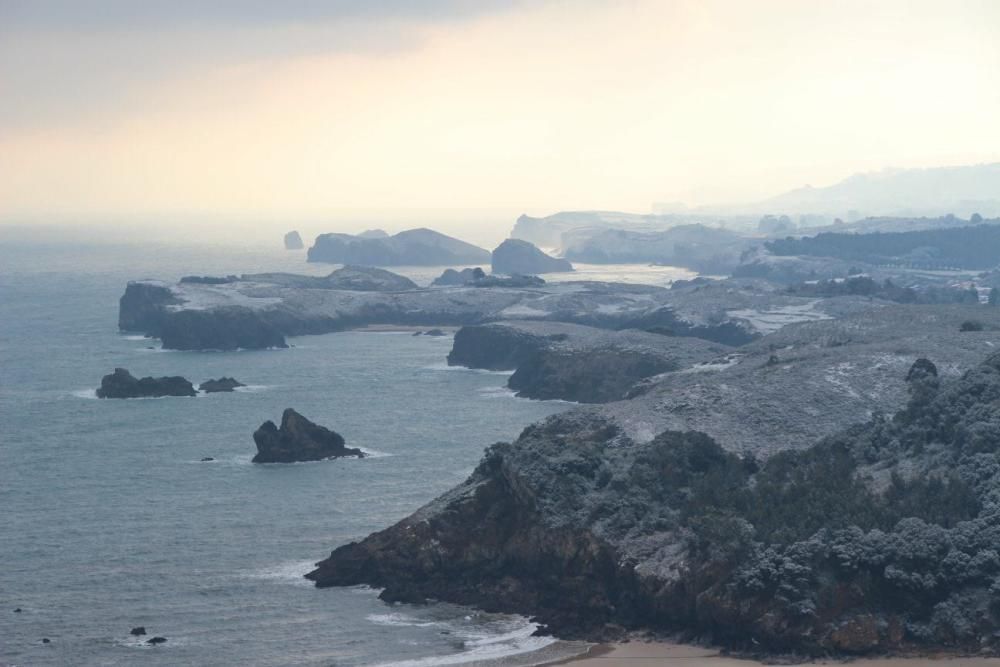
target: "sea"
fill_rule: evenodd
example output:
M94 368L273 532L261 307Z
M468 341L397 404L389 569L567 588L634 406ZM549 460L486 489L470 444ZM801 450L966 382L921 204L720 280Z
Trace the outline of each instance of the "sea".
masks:
M117 331L118 301L129 279L283 271L321 275L336 267L306 263L304 253L274 248L24 241L0 242L0 665L314 665L318 666L535 665L579 654L586 645L535 635L537 626L524 617L492 614L448 604L387 604L369 587L317 589L302 576L334 548L389 526L469 476L489 444L512 439L528 424L574 406L566 402L519 399L504 387L508 375L446 366L451 337L414 336L409 331L359 331L293 338L286 350L217 352L166 351L155 340ZM252 464L254 430L267 419L277 421L288 406L343 435L349 446L364 448L369 457L294 464ZM117 366L140 376L181 375L197 383L229 375L248 385L233 393L183 398L100 400L93 390ZM554 279L596 279L663 284L692 274L674 267L592 266ZM445 267L403 268L398 271L425 285ZM145 626L146 636L131 636L135 626ZM161 645L146 643L154 635L168 639Z

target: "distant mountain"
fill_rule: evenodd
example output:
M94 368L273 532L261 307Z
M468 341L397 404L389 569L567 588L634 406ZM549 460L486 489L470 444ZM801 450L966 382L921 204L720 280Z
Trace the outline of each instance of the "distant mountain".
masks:
M734 211L801 215L814 214L838 217L850 221L867 216L941 216L952 214L966 218L977 212L985 217L1000 217L1000 163L919 169L887 169L877 172L856 174L830 186L822 187L805 186L748 206L727 207Z
M489 251L429 229L421 228L401 232L392 236L378 237L366 237L337 233L319 235L314 244L308 251L308 261L373 266L484 264L490 261L491 256Z

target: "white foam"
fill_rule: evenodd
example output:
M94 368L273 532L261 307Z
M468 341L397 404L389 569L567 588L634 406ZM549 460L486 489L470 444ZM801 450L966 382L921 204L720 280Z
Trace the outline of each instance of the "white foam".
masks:
M394 454L373 449L365 447L356 447L359 449L365 454L365 458L381 458L390 457L394 456ZM355 457L349 457L352 458L357 458Z
M518 398L516 392L504 386L498 387L486 387L478 389L478 393L487 398Z
M481 374L509 376L513 374L514 370L495 370L472 368L463 366L449 365L446 363L430 364L422 368L426 370L445 371L455 371Z
M144 335L123 335L121 336L124 340L137 341L141 341L152 340Z
M422 621L414 617L401 613L389 613L385 614L371 614L366 616L366 620L379 625L395 627L428 627L445 624L432 621Z
M275 385L246 385L242 386L233 388L235 392L246 393L258 393L263 392L275 387Z
M279 583L308 587L312 587L313 583L303 576L315 568L315 561L288 561L274 565L261 568L237 575L238 577L248 579L273 581Z
M71 396L72 395L78 398L89 399L98 399L96 389L79 389L71 392Z
M439 656L431 656L423 658L384 663L378 667L427 667L441 665L458 665L486 661L494 661L513 656L538 651L556 642L554 637L537 637L533 635L538 626L533 623L526 622L512 630L501 634L492 634L480 633L469 635L464 644L466 650L456 654Z

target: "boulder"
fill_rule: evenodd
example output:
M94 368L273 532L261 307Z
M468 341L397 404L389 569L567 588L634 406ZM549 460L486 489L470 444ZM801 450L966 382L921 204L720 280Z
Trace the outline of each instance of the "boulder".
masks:
M144 626L133 627L130 631L130 635L135 636L140 636L146 634L146 630Z
M234 391L238 387L242 387L247 386L231 377L222 377L218 379L210 379L200 384L198 390L207 393L230 392Z
M572 265L568 260L551 257L526 240L507 239L493 251L491 260L493 272L507 275L548 273L573 271Z
M101 385L96 391L98 398L132 398L174 396L196 396L196 392L192 384L184 378L179 376L151 377L135 378L128 370L121 368L116 368L114 373L106 375L102 379Z
M310 461L349 456L363 458L364 454L360 449L346 448L344 438L337 433L314 423L289 407L283 413L280 428L271 421L266 421L252 436L259 452L253 459L253 463L285 463L301 461Z
M304 248L304 243L298 231L290 231L284 235L284 246L286 250L300 250Z
M162 644L167 642L167 638L159 636L155 636L148 640L147 644L153 645L157 645Z

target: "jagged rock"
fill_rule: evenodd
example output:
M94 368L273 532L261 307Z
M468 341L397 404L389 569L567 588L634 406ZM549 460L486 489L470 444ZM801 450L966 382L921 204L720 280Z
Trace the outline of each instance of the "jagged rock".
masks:
M130 635L135 636L140 636L146 634L146 630L144 626L133 627L130 631Z
M131 398L173 396L196 396L197 392L189 381L179 376L151 377L135 378L128 370L121 368L116 368L114 372L103 377L101 384L96 393L99 398L116 398L120 399Z
M157 645L162 644L167 642L167 638L159 636L151 637L146 643L152 645Z
M478 266L473 268L465 268L459 271L449 268L444 271L441 275L432 282L432 286L459 286L480 280L486 277L485 272Z
M271 421L267 421L252 435L258 450L252 461L256 463L286 463L300 461L312 461L338 457L352 456L361 458L365 455L360 449L346 448L344 438L337 433L311 422L291 408L283 412L280 429Z
M532 275L542 273L564 272L573 271L573 267L568 260L551 257L526 240L506 239L492 252L491 263L493 273L497 273L509 275Z
M290 231L284 235L284 246L286 250L299 250L304 248L304 243L298 231Z
M230 392L234 391L238 387L247 386L231 377L222 377L218 379L211 379L204 382L199 385L198 390L207 393Z
M389 237L363 237L344 234L324 234L319 236L308 252L308 261L378 266L421 265L425 266L484 263L490 259L488 251L429 229L422 228L404 231Z

